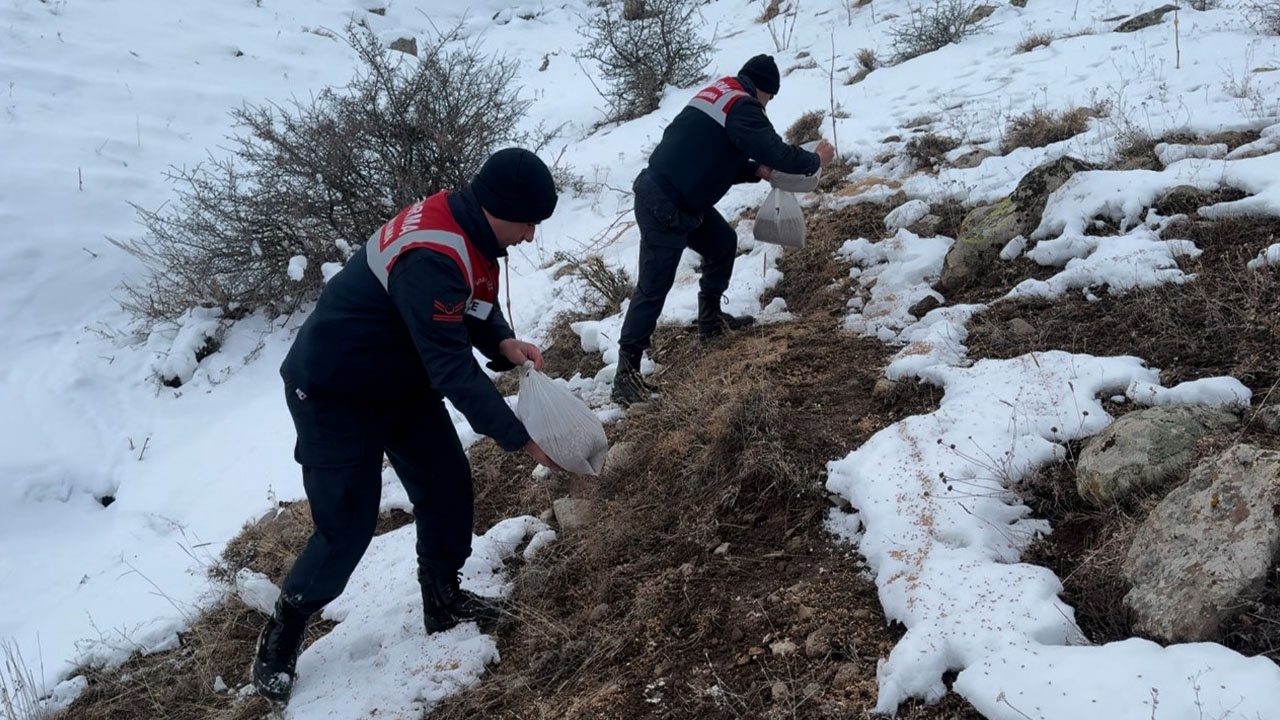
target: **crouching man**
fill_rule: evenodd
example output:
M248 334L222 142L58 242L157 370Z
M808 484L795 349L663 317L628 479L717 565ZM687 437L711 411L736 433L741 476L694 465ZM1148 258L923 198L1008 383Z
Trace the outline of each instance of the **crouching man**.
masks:
M417 554L426 632L438 632L470 620L489 628L497 619L497 606L460 588L458 574L470 552L473 526L473 495L469 463L443 401L447 397L477 431L494 439L505 451L525 451L542 465L557 468L536 444L475 360L473 347L489 358L491 370L509 370L531 359L538 368L543 362L538 347L515 338L498 305L498 260L512 246L533 240L537 224L551 216L558 199L548 167L532 152L511 148L493 154L468 186L455 192L441 192L405 208L372 236L324 288L314 311L302 326L282 366L286 400L297 431L296 455L316 528L283 583L281 597L260 638L252 676L258 692L275 703L287 702L294 684L296 662L308 619L341 593L372 539L379 513L383 456L388 458L412 501L417 533Z

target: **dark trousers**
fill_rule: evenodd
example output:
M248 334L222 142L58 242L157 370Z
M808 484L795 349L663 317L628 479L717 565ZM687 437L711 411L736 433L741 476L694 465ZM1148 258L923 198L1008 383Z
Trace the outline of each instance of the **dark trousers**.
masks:
M713 207L694 213L678 207L653 180L645 170L634 182L635 214L641 237L637 285L621 330L619 345L623 352L641 353L650 347L651 338L668 293L672 286L683 250L687 247L703 256L700 291L717 299L729 286L737 247L736 233Z
M287 602L310 614L340 595L373 537L379 513L384 452L402 482L413 505L417 536L417 556L420 570L431 573L457 573L470 553L473 518L473 498L469 463L440 395L420 392L393 401L371 402L302 396L286 382L286 399L298 434L294 457L302 466L304 486L314 522L314 531L283 582L282 591Z

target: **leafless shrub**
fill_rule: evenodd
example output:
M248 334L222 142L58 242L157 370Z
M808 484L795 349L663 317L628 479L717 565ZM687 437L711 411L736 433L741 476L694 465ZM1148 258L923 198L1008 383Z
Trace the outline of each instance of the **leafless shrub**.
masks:
M1222 7L1222 0L1189 0L1187 4L1191 8L1198 11L1205 11Z
M813 110L805 113L790 126L785 133L785 141L790 144L801 144L820 139L822 124L825 118L825 110Z
M932 0L928 3L912 7L907 18L889 30L897 62L902 62L939 49L982 31L986 23L986 17L978 10L983 4L974 0Z
M445 47L456 36L444 33L414 61L384 47L370 31L352 25L347 38L363 63L345 88L326 88L306 101L239 108L232 113L237 130L231 155L191 168L173 168L168 177L177 187L177 201L155 210L136 208L147 231L142 239L115 243L144 260L151 271L147 279L125 285L125 307L142 321L173 320L194 306L221 307L230 315L258 308L273 313L288 312L322 288L322 264L342 261L396 210L440 189L465 185L491 152L502 143L539 147L551 135L539 129L540 138L514 130L530 105L515 86L516 62L483 54L475 45ZM285 272L291 257L298 255L309 259L302 281L294 280Z
M622 303L631 297L635 288L634 282L624 269L608 267L600 256L594 255L579 259L574 258L564 252L560 252L555 255L557 261L566 263L565 270L579 281L581 305L588 311L603 316L611 315L619 312Z
M1254 28L1264 33L1274 35L1280 35L1280 0L1253 0L1242 5L1241 9L1245 12L1247 18Z
M605 3L598 12L586 18L584 26L579 31L588 41L586 47L574 57L595 61L607 85L599 92L609 104L609 121L623 121L640 117L657 109L662 92L668 85L687 86L702 79L714 45L699 36L695 29L702 24L697 21L698 6L691 0L645 0L645 16L629 21L624 18L615 2Z

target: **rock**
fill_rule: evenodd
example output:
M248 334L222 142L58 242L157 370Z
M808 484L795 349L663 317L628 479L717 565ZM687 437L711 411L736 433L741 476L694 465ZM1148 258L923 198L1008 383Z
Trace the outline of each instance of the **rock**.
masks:
M608 615L611 609L607 603L601 603L596 606L590 611L589 620L594 623L604 620Z
M796 618L801 621L807 621L812 619L816 614L814 608L802 605L796 610Z
M862 675L860 668L856 663L848 662L850 663L843 663L837 667L832 684L834 689L841 692L857 684Z
M415 56L418 54L417 42L415 38L410 37L406 38L400 38L393 40L389 46L391 50L402 52Z
M647 414L651 411L651 403L647 402L638 402L630 405L627 409L627 415L639 416Z
M1270 406L1259 409L1257 419L1266 431L1275 434L1280 434L1280 406Z
M740 642L744 639L745 635L742 629L738 627L733 627L730 632L730 641L735 643Z
M728 542L721 543L713 550L713 554L719 556L724 556L728 554L730 549L730 543Z
M1121 24L1115 28L1115 32L1133 32L1159 24L1167 13L1180 9L1175 5L1169 4L1133 17Z
M1023 223L1018 233L1030 237L1032 233L1039 225L1048 197L1076 173L1098 169L1097 166L1069 156L1064 156L1036 168L1024 176L1010 197L1014 204L1023 214Z
M1027 4L1027 0L1010 0L1010 5L1021 8L1025 8Z
M539 514L539 518L542 522L547 523L552 522L555 518L555 514L554 509L548 509Z
M834 633L833 628L828 625L824 625L808 635L805 642L804 649L805 655L810 659L821 659L826 657L830 650L831 644L831 638Z
M1174 643L1219 640L1219 623L1239 612L1243 603L1256 598L1280 556L1280 451L1265 450L1249 445L1236 445L1221 455L1204 461L1192 471L1190 479L1161 502L1138 531L1122 570L1132 588L1123 600L1136 616L1135 628L1144 634Z
M856 619L863 620L870 619L872 615L871 611L865 608L860 608L852 611L852 617Z
M956 158L952 164L955 168L962 169L970 169L978 167L986 159L995 156L995 154L984 149L976 149Z
M813 698L820 694L821 690L821 686L814 682L806 684L804 691L804 700L808 700Z
M997 10L996 6L990 5L981 5L974 8L969 20L970 24L977 24L988 18Z
M921 237L933 237L937 235L943 220L940 216L930 213L921 218L916 222L909 225L907 229Z
M872 393L873 398L885 403L892 403L896 398L898 394L898 383L885 377L880 377L874 385ZM846 502L842 497L842 504Z
M578 498L564 497L556 499L553 503L553 510L556 521L562 529L571 530L584 527L594 520L596 507L594 501Z
M771 695L774 701L779 702L785 700L789 697L789 689L785 682L779 681L775 681L771 687Z
M793 642L789 640L781 640L770 644L770 652L774 655L786 657L795 654L799 647Z
M1140 490L1153 488L1180 476L1192 458L1199 439L1210 432L1236 424L1239 419L1233 414L1223 410L1201 406L1169 406L1143 409L1125 415L1090 440L1081 452L1076 471L1077 488L1080 495L1091 503L1101 506L1117 502Z
M1027 337L1035 334L1035 328L1027 320L1020 318L1013 318L1007 324L1008 329L1011 334L1021 337Z
M624 472L632 466L636 459L636 446L635 442L624 441L611 446L607 454L604 467L612 472Z
M974 283L989 266L998 261L1000 252L1008 242L1022 233L1023 217L1015 204L1009 197L994 205L978 207L968 213L962 223L959 237L945 256L938 286L944 294L961 290Z
M386 8L380 7L376 7L374 8L367 8L368 12L381 16L386 16Z
M922 318L934 309L941 307L943 303L934 295L929 295L910 307L908 311L911 315L917 318Z
M1168 216L1179 214L1191 214L1203 207L1212 203L1213 199L1212 193L1190 185L1181 185L1170 189L1161 195L1152 206L1161 215Z

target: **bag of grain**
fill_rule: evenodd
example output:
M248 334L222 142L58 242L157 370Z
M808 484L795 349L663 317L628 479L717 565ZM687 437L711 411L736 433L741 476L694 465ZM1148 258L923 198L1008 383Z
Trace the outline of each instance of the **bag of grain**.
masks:
M775 188L769 193L757 214L753 230L753 237L758 241L790 247L803 247L805 239L805 221L798 200L794 194Z
M601 421L587 405L564 386L534 369L532 362L526 362L524 367L517 403L516 413L533 439L552 460L567 472L597 476L603 467L608 450L608 443Z

